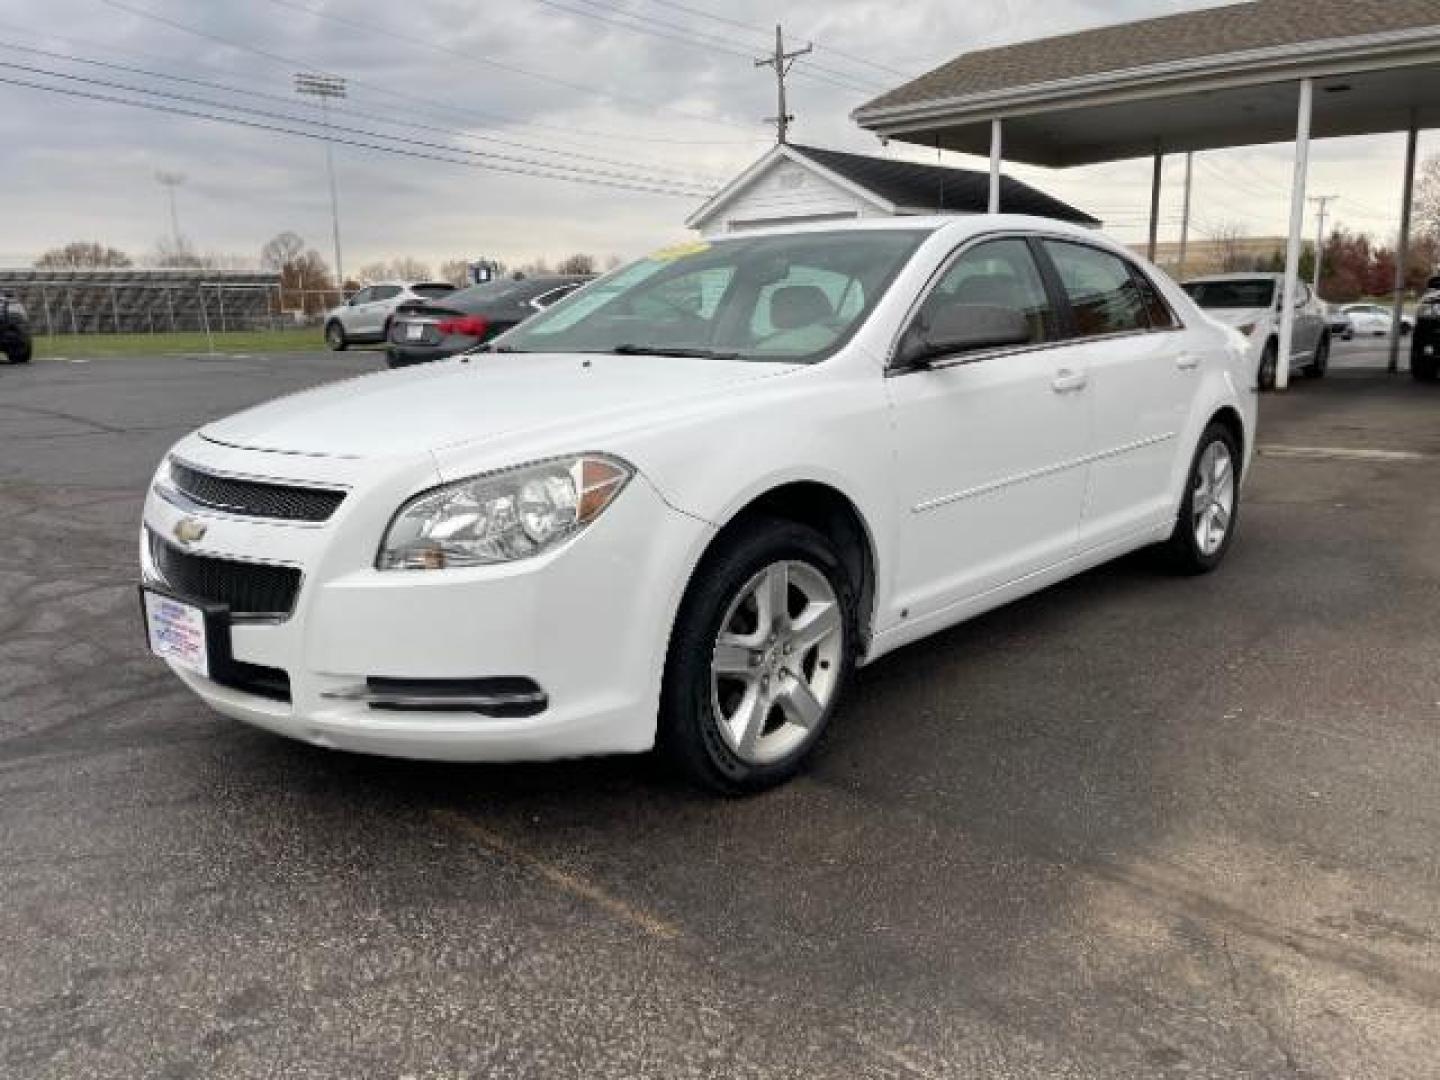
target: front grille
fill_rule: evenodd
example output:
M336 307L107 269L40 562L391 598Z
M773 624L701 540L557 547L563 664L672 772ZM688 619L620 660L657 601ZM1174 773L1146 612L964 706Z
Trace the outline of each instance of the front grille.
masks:
M172 459L170 473L174 486L190 500L202 506L252 517L311 522L327 521L345 497L344 491L239 479L207 473Z
M150 548L152 561L163 582L184 596L226 605L233 615L287 616L293 609L300 585L301 573L297 568L237 561L188 553L173 546L151 531Z

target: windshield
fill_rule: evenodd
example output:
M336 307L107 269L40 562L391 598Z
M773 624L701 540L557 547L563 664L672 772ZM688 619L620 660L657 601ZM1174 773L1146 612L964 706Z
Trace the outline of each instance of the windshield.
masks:
M1274 299L1275 281L1266 279L1249 280L1202 281L1185 283L1182 287L1202 309L1257 309L1270 307Z
M837 350L860 326L929 230L917 228L821 232L694 242L659 251L594 282L506 335L496 346L500 352L612 352L656 355L707 356L763 361L816 362Z

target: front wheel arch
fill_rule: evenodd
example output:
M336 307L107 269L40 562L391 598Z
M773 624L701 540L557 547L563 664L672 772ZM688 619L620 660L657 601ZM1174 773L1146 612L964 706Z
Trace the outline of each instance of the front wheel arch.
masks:
M863 659L867 651L874 623L877 574L876 544L869 524L852 499L834 486L816 480L797 480L779 484L754 497L734 511L711 538L690 576L686 589L703 568L708 557L722 548L728 537L758 518L789 520L809 527L834 540L855 591L858 632L857 653Z

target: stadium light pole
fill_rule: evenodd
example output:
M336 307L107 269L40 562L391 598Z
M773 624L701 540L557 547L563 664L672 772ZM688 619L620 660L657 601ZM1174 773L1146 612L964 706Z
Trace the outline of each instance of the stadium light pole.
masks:
M332 234L335 264L337 292L342 294L345 279L342 261L337 191L334 168L328 105L330 98L341 99L347 97L346 80L340 77L302 73L297 73L294 78L296 93L317 98L320 104L325 135L325 151L332 215Z
M175 247L178 252L181 242L181 235L178 217L176 198L176 189L185 182L185 176L179 172L157 171L155 177L158 183L167 190L170 219L172 230L172 239Z

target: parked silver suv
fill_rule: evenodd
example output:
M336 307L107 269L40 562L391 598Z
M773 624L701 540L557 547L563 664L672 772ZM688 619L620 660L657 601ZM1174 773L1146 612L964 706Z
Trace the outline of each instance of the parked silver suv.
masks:
M327 313L324 325L325 342L333 350L344 350L349 344L380 343L386 340L392 315L401 304L417 300L424 301L437 299L455 291L455 286L446 282L388 282L368 285L350 296L346 302Z

